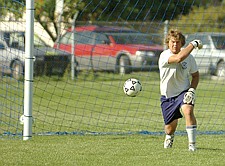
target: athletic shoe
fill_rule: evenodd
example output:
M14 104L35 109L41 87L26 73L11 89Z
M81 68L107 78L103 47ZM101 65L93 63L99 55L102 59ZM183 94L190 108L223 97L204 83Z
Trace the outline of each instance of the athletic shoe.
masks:
M195 144L189 144L189 151L193 152L197 150Z
M164 143L164 148L172 148L173 143L174 139L174 135L166 135L166 137Z

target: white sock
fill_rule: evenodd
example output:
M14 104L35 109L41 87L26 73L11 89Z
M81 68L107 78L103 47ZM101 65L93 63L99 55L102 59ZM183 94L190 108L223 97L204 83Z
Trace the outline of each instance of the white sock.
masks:
M196 142L197 129L196 131L197 127L197 125L192 125L190 126L186 126L186 130L188 135L189 144L195 144Z
M175 134L168 135L167 133L166 135L166 139L170 139L175 136L173 135Z

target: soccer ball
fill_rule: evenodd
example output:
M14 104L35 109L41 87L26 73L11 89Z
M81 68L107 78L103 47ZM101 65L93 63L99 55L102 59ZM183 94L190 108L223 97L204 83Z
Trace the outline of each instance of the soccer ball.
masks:
M137 96L140 92L141 90L142 92L142 86L139 80L138 80L134 78L131 78L127 80L124 84L123 89L125 94L131 97L133 97Z

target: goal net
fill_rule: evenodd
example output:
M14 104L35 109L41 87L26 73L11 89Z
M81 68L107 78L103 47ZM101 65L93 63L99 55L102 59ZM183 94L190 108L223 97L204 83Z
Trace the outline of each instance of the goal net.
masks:
M157 62L159 54L165 49L164 38L169 28L177 28L185 34L188 42L191 35L202 40L204 45L202 50L195 50L193 54L201 71L199 85L196 91L195 115L198 123L198 132L205 134L224 134L225 118L224 104L225 100L225 67L224 63L225 55L225 32L224 22L225 14L225 1L210 1L194 0L190 1L184 0L177 1L173 0L166 2L162 0L156 1L141 0L131 1L110 1L92 0L88 1L76 0L67 1L59 0L42 1L38 0L35 3L34 44L34 69L32 113L32 135L101 134L164 134L164 124L160 105L159 74ZM24 94L24 73L27 69L24 64L25 44L30 39L25 39L25 22L26 8L25 1L0 1L1 15L0 24L0 137L13 138L22 136L23 130ZM123 89L124 82L130 78L136 78L142 83L142 90L137 97L130 97L124 94ZM177 132L185 133L185 118L179 120Z

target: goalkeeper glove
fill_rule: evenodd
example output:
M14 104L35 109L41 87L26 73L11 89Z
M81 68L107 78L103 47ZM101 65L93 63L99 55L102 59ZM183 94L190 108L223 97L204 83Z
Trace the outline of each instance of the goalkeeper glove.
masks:
M203 46L202 42L200 41L202 40L194 40L190 42L194 47L195 48L201 49Z
M188 91L188 92L185 93L183 101L185 104L194 104L195 102L195 89L194 88L190 88Z

